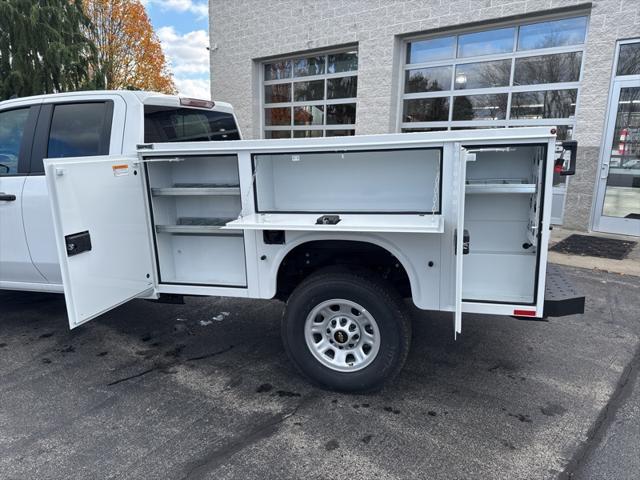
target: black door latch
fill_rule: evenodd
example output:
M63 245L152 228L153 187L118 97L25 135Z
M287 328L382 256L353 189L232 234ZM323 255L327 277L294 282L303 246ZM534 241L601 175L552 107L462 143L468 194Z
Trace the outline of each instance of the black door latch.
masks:
M340 222L341 219L340 219L339 215L323 215L323 216L317 218L316 224L321 225L321 224L328 225L335 225Z
M65 236L65 242L67 254L68 257L73 256L86 251L90 251L92 247L90 235L88 231L72 234Z
M462 254L465 255L469 254L470 248L470 235L468 230L464 229L463 233ZM454 233L454 254L457 254L457 230L455 230Z

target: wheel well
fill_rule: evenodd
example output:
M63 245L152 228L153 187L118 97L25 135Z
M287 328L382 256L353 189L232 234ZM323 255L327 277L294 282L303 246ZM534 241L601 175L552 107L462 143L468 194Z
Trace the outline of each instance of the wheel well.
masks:
M403 265L393 254L384 248L371 243L349 240L321 240L304 243L292 249L281 262L277 277L277 290L276 297L285 301L299 283L311 274L326 267L337 266L352 270L368 270L378 275L393 285L402 297L411 297L411 288L409 278Z

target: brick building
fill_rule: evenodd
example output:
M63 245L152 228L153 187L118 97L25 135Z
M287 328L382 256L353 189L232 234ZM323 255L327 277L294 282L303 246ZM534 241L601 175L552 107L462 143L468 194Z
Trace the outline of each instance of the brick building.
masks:
M640 0L457 0L238 0L234 1L210 0L211 98L230 101L235 107L246 138L271 138L403 132L465 128L504 128L526 125L555 125L562 137L579 141L579 171L573 178L555 178L553 219L568 228L640 235Z

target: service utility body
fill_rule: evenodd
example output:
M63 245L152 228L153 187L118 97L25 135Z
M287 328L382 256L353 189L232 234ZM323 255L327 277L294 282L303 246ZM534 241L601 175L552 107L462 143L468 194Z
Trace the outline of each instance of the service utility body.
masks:
M554 127L536 127L324 138L140 144L136 155L114 155L44 160L70 327L74 328L134 298L172 298L186 294L267 299L278 298L286 301L281 333L290 359L303 374L322 386L343 391L373 390L398 373L408 353L411 325L403 298L409 297L419 309L452 312L452 335L461 334L463 313L497 314L531 319L583 312L584 298L568 292L557 273L547 270L553 173L574 173L576 146L572 141L557 147Z

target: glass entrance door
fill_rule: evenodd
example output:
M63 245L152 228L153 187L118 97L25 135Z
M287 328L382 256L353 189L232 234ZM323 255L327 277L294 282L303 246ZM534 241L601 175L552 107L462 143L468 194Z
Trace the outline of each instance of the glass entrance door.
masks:
M594 229L600 231L640 236L640 78L634 74L626 78L617 76L614 80L608 116L605 144L601 163Z

